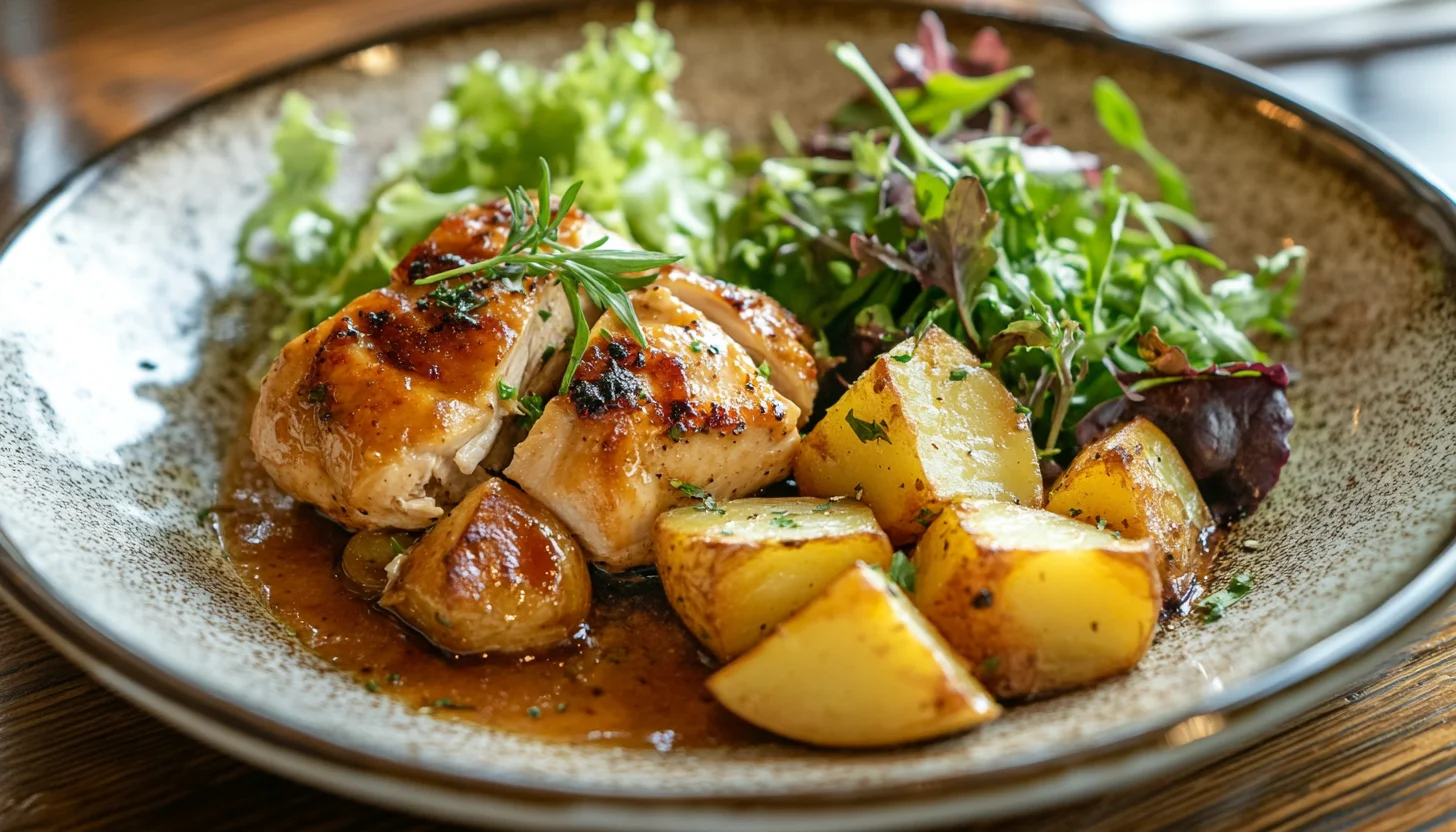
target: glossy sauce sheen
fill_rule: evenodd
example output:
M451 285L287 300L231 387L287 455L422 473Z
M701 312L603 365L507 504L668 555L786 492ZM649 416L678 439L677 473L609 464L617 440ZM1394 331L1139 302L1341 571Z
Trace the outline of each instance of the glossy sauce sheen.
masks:
M251 454L245 429L228 457L214 517L231 562L276 617L294 630L304 645L369 687L429 713L551 739L659 748L742 745L767 739L766 735L736 718L714 700L703 685L714 665L671 611L656 581L597 583L588 625L569 643L542 654L457 659L443 654L396 619L349 590L337 563L349 534L311 508L280 492Z

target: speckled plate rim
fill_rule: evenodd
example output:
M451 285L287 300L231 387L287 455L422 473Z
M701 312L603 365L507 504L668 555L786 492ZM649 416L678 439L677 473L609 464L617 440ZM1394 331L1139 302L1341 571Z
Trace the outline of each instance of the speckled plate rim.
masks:
M906 804L906 789L797 793L773 797L627 795L552 788L510 778L481 778L437 769L406 758L369 753L343 746L283 720L267 717L150 664L63 603L0 528L0 599L91 675L136 704L186 732L265 768L351 796L460 820L643 829L648 818L671 818L669 829L685 820L764 823L777 817L775 828L801 828L807 810L821 823L832 814L841 828L873 828L888 823L917 825L1024 811L1138 782L1236 748L1358 680L1456 598L1456 537L1445 542L1439 555L1376 609L1281 663L1205 699L1198 706L1108 731L1061 754L1030 754L991 771L959 773L924 781ZM946 14L1025 27L1096 48L1141 51L1169 59L1224 86L1266 100L1299 117L1369 180L1384 179L1383 190L1405 192L1402 211L1431 235L1449 264L1456 261L1456 201L1423 168L1371 129L1306 104L1266 73L1202 47L1112 34L1066 14L1034 18L992 10L970 10L945 0L888 0L898 6L935 8ZM0 240L0 259L25 234L63 210L99 177L123 163L131 153L215 103L375 44L416 39L461 27L541 15L583 5L575 0L555 0L496 8L412 27L282 66L201 99L94 156L27 211ZM1225 726L1212 737L1168 749L1168 729L1203 718L1218 718ZM413 788L447 800L440 806L410 797ZM862 0L810 0L819 4L863 5ZM947 812L928 812L927 802Z

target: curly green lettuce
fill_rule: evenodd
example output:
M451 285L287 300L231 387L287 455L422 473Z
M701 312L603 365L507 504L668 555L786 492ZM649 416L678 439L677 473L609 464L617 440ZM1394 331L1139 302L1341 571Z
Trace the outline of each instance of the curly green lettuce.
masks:
M710 269L714 231L732 205L732 176L727 139L721 132L699 129L683 118L671 90L683 66L670 34L654 24L650 4L642 4L634 22L609 30L596 23L584 28L584 45L549 70L506 60L492 50L456 70L446 95L432 106L424 129L385 158L374 192L356 212L337 206L328 196L337 172L337 154L352 142L347 124L339 117L321 118L308 98L294 91L285 95L273 147L278 167L265 200L244 223L238 242L238 259L257 285L276 294L288 312L272 333L274 347L330 316L352 298L386 284L391 267L450 211L503 194L507 187L535 184L544 157L561 185L584 181L576 203L608 227L646 248L685 255L693 264Z

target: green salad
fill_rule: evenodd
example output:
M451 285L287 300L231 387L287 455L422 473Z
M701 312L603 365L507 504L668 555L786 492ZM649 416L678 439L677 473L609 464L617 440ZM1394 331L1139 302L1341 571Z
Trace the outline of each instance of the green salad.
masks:
M831 44L824 69L857 75L866 89L811 135L796 135L779 118L770 126L783 152L770 157L749 147L734 151L724 133L685 121L672 92L684 60L645 4L634 21L619 27L586 26L582 47L546 69L508 61L490 51L458 70L416 135L387 157L363 206L342 207L329 198L339 154L349 150L349 126L294 92L285 96L274 145L278 165L267 198L248 219L239 239L239 259L257 285L277 295L288 311L273 333L275 346L326 318L355 296L384 285L393 266L449 212L541 181L543 158L560 193L580 181L574 203L641 248L682 257L693 269L773 295L815 331L826 396L837 396L876 355L934 323L962 341L996 371L1030 416L1042 457L1065 460L1077 446L1074 427L1099 405L1196 374L1243 377L1270 373L1255 337L1283 337L1305 271L1305 250L1293 245L1240 269L1215 256L1188 184L1174 162L1149 143L1138 108L1111 78L1089 79L1089 101L1110 138L1139 157L1157 184L1156 194L1128 190L1118 168L1052 143L1031 85L1034 68L1014 65L994 32L983 32L964 54L950 45L933 14L923 20L917 48L901 48L898 75L881 79L852 44Z

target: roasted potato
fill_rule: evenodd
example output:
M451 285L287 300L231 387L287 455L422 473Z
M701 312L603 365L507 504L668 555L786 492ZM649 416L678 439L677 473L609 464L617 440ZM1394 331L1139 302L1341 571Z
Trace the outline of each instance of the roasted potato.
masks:
M1136 664L1151 642L1161 609L1160 579L1150 542L1125 538L1044 510L998 502L962 499L950 503L929 526L914 551L916 602L923 613L966 660L982 683L999 698L1037 696L1083 685L1128 670Z
M818 745L841 747L870 747L912 742L963 730L997 717L1002 711L909 600L877 570L861 563L848 571L754 647L709 678L707 686L723 705L749 722L786 737Z
M803 441L794 474L802 494L839 497L860 492L893 542L900 546L919 537L936 508L958 495L1041 506L1043 481L1027 417L1017 411L1016 402L994 374L984 368L964 346L934 326L920 338L907 340L880 357L847 391Z
M584 623L591 601L591 584L586 561L574 538L545 507L503 479L492 478L477 486L406 554L391 565L392 577L379 602L440 647L455 653L516 652L545 648L566 639Z
M417 534L412 532L387 530L365 530L354 534L346 545L340 560L340 567L351 589L366 598L378 598L388 582L388 565L415 542Z
M1051 489L1046 509L1081 521L1120 532L1124 538L1146 538L1151 540L1161 573L1165 600L1186 599L1204 568L1214 522L1190 471L1169 438L1150 422L1140 416L1083 448Z
M807 498L745 498L721 504L722 515L693 506L671 510L656 518L653 533L654 550L661 582L669 600L690 630L714 653L724 660L740 655L857 561L888 567L894 550L868 507L856 501Z

